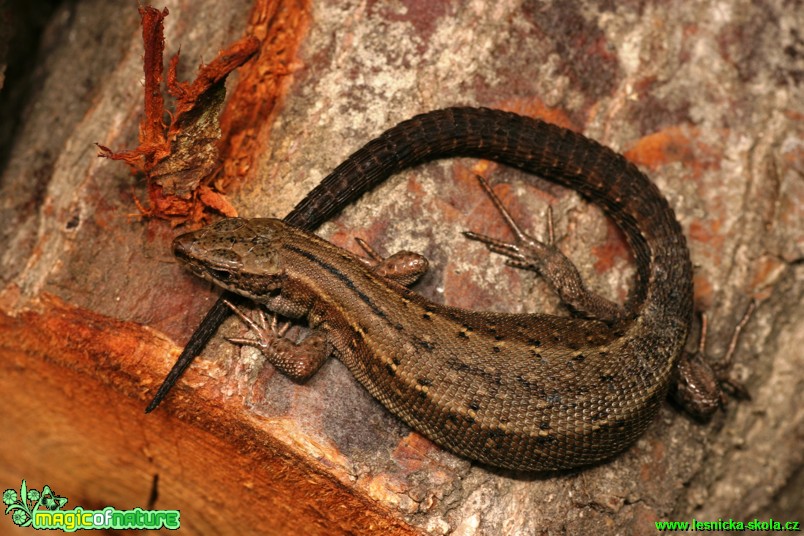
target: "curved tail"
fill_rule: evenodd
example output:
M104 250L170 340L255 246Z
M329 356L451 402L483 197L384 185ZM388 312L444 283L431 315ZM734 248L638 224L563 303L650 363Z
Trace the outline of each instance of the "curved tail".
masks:
M512 166L573 189L603 209L623 231L633 251L636 263L636 281L625 306L660 331L666 329L675 334L679 324L688 325L692 312L692 276L689 255L681 228L672 209L654 184L623 156L575 132L538 120L503 111L478 108L447 108L420 115L396 125L351 155L306 196L285 218L284 222L312 231L366 192L400 170L425 161L448 157L463 156L484 158ZM666 342L679 346L684 344L675 340ZM681 339L687 338L684 326Z

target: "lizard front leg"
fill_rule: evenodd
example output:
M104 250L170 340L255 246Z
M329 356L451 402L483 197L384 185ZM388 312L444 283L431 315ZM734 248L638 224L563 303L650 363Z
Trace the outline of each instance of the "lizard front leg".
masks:
M272 315L271 326L267 325L262 308L258 309L258 322L254 321L238 308L227 301L227 306L247 325L257 338L228 338L231 343L252 346L259 349L274 367L294 381L303 382L313 375L323 364L326 359L332 352L332 348L324 332L315 330L302 340L294 342L285 336L291 324L286 322L279 328L276 315Z
M332 352L333 348L324 332L313 328L309 335L303 339L294 341L285 336L291 325L288 321L279 328L276 313L273 314L270 327L267 323L262 308L258 309L256 322L227 300L226 305L247 325L256 338L228 338L231 343L255 347L260 350L272 365L294 381L303 382L312 376L322 365ZM367 254L369 258L360 257L361 261L372 268L374 272L391 281L407 286L414 283L427 271L429 264L426 258L419 254L407 251L401 251L384 258L362 239L357 238L358 243ZM295 306L290 302L286 303L280 301L284 306L279 309L291 311Z
M360 260L373 269L374 273L405 286L409 286L417 281L429 269L429 261L423 255L405 250L397 252L387 257L383 257L365 241L356 237L356 241L369 257L360 257Z

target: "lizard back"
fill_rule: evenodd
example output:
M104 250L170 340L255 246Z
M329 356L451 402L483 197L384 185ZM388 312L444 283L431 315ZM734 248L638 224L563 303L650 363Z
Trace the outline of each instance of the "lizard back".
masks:
M580 393L576 400L543 391L541 405L564 406L552 425L540 418L524 423L515 442L509 425L485 430L482 441L468 442L454 433L470 429L467 423L477 412L471 402L465 402L463 411L441 416L441 422L422 423L410 417L405 419L417 429L427 428L438 443L460 451L455 445L476 445L460 453L499 466L522 469L552 469L574 467L610 457L630 445L650 423L667 391L673 367L681 354L692 318L692 271L686 241L673 211L656 186L623 156L579 134L542 121L507 112L477 108L450 108L422 114L395 126L360 149L338 167L301 201L283 221L307 229L316 228L365 192L398 171L427 160L458 156L480 157L509 165L573 189L601 208L622 229L633 252L636 267L635 280L625 307L633 313L632 320L614 329L598 324L589 331L589 321L562 318L554 333L577 329L575 342L561 344L572 353L562 365L568 374L573 366L584 371L568 384L565 372L555 377L551 387ZM513 448L487 456L482 445L516 444ZM512 383L526 390L535 388L514 375ZM536 325L545 329L544 315L537 315ZM578 355L591 362L580 368ZM476 320L484 313L464 312ZM539 374L534 360L530 375Z
M631 445L650 423L665 395L688 333L692 312L692 276L688 249L674 213L655 185L624 157L579 134L535 119L488 109L452 108L426 113L397 125L359 150L331 173L283 220L225 220L196 233L210 242L193 245L194 232L176 239L176 251L198 273L232 290L269 304L269 309L294 317L307 316L312 328L320 328L354 376L387 408L417 430L456 453L499 467L532 470L572 468L608 458ZM394 173L422 161L452 156L475 156L507 164L575 190L600 207L622 229L632 249L636 265L635 282L625 306L627 315L613 324L577 318L468 311L436 304L377 274L352 255L308 232ZM243 264L255 266L244 278ZM240 266L234 273L225 269L229 264Z

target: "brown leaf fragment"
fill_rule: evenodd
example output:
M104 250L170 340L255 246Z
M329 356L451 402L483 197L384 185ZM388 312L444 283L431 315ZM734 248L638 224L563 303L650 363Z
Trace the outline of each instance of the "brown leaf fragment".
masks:
M144 171L143 159L139 147L133 150L116 152L106 146L96 143L96 145L100 150L97 156L114 160L122 161L130 167L133 173L143 173Z
M225 82L228 75L252 57L260 49L260 41L254 36L244 37L223 51L210 64L201 66L195 80L189 83L179 81L176 74L179 58L178 52L170 61L166 84L169 93L175 100L169 124L165 124L166 109L162 92L164 37L164 18L169 14L167 9L160 11L149 6L140 6L144 47L143 65L145 77L144 92L144 114L139 127L139 146L135 149L116 152L99 144L100 156L123 161L129 165L133 172L143 174L146 179L149 206L144 209L137 203L144 215L169 219L176 223L209 219L206 209L229 216L236 215L236 211L220 192L210 187L221 168L219 150L221 134L220 117L226 95Z
M237 210L231 205L225 196L207 186L201 186L199 189L199 197L203 204L228 217L237 217Z
M161 187L154 185L149 188L149 197L148 195L149 207L143 215L173 220L177 224L184 223L190 219L189 215L195 213L194 208L197 203L194 197L186 199L171 195L163 195Z
M170 150L168 156L156 164L150 171L150 187L156 185L160 187L162 196L175 196L185 199L189 199L204 179L213 175L219 165L217 144L221 134L219 119L226 93L223 81L219 81L196 98L193 103L195 105L173 122L170 129L176 132L171 138Z
M150 6L139 6L142 28L142 35L144 47L143 61L144 79L144 113L139 126L139 146L134 149L116 152L105 146L97 144L101 151L98 156L125 162L134 172L147 174L153 165L168 154L167 132L163 117L165 111L164 100L161 91L164 45L164 19L169 13L167 8L160 11Z
M185 83L177 80L178 53L171 59L168 72L167 83L168 92L175 98L175 113L176 119L196 106L196 100L213 86L225 80L228 75L247 61L259 50L260 42L255 36L246 36L219 53L215 60L208 64L201 66L195 80L191 83Z

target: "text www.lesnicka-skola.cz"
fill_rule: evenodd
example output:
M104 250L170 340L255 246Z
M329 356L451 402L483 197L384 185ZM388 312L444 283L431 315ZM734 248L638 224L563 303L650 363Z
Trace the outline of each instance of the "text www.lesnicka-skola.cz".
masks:
M781 521L770 518L766 520L755 519L747 522L720 518L716 521L701 521L693 518L691 521L659 521L655 522L656 529L660 531L681 532L686 532L699 531L703 532L714 531L777 531L800 532L801 530L799 521Z

